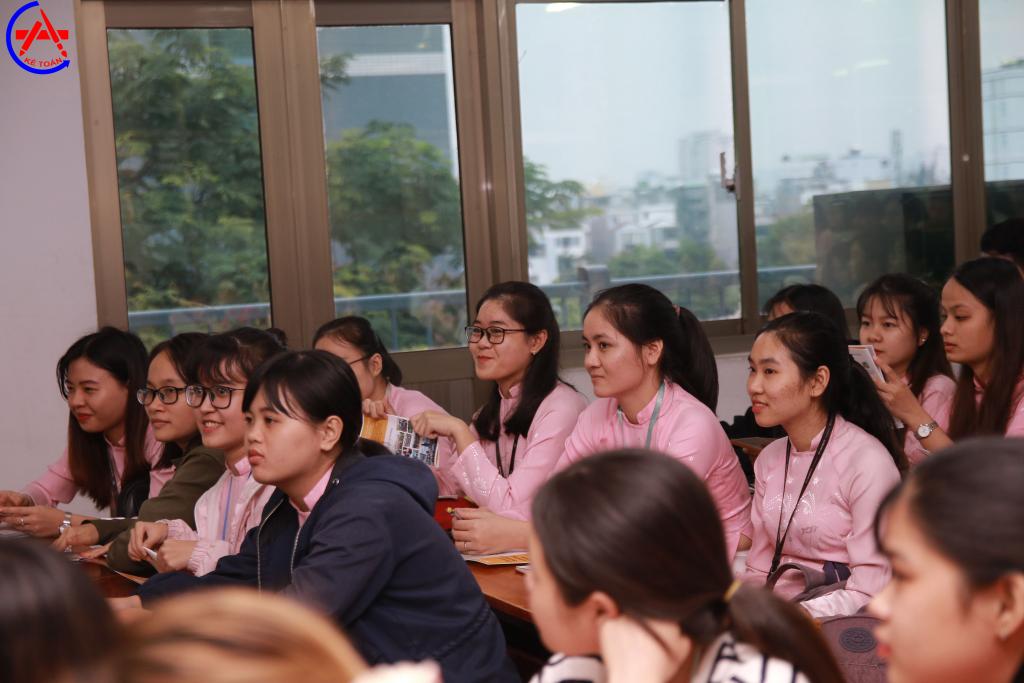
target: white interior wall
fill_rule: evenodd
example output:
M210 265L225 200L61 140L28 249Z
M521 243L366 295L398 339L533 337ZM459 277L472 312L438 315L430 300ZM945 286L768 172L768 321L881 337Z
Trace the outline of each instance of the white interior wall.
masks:
M0 488L18 488L36 476L63 451L68 411L57 390L53 369L59 356L74 339L96 328L97 318L84 149L84 138L72 0L47 0L46 11L57 27L71 27L71 38L66 42L72 67L48 76L32 75L16 66L7 54L0 54L0 293L0 315L4 326L0 336L0 437ZM718 414L727 421L746 410L744 354L718 356L721 396ZM592 398L591 382L581 367L565 370L566 379ZM0 0L0 17L5 21L23 4L23 0ZM76 501L71 507L82 512L92 509L87 501Z
M97 316L85 164L83 126L72 0L46 0L45 9L54 26L71 29L71 39L65 42L72 66L51 75L32 75L16 65L4 49L0 54L0 318L4 327L0 334L0 438L0 488L18 488L36 476L63 451L68 411L58 392L55 376L56 361L73 339L96 328ZM3 26L25 0L0 0L0 16ZM89 510L89 502L75 501L74 509Z

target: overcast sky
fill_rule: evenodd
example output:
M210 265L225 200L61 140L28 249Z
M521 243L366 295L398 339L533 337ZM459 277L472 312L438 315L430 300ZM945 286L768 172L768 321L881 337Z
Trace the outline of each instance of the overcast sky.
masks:
M552 12L549 5L523 4L516 6L524 148L527 156L548 166L552 176L612 187L632 185L645 171L678 174L679 140L692 133L710 130L732 133L728 8L725 2L713 1L583 5ZM747 21L755 179L777 177L783 156L828 155L834 158L856 148L867 154L888 155L892 129L903 131L904 168L932 162L948 177L948 107L944 0L747 0ZM988 67L1024 55L1020 34L1024 29L1024 3L1020 0L981 0L986 35L982 59Z

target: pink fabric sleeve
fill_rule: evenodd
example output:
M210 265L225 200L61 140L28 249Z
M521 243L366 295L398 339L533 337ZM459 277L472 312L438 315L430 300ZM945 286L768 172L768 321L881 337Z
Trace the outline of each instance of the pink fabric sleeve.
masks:
M674 429L665 448L667 454L684 463L702 479L705 483L718 458L717 442L724 438L724 431L720 436L717 432L723 431L720 424L708 415L707 419L702 411L688 410L680 413L676 419L679 424L685 424L685 429ZM735 455L731 451L729 455L735 459Z
M206 539L198 541L187 564L187 569L198 577L212 572L216 567L219 560L226 555L233 554L233 550L227 541Z
M882 501L891 489L899 483L899 473L891 461L873 458L861 460L856 470L851 469L840 475L840 481L849 482L842 492L850 511L852 528L846 542L851 574L844 588L801 604L815 618L820 619L831 616L853 614L869 602L872 597L883 589L890 578L891 570L887 560L877 547L873 531L875 515Z
M487 454L478 440L465 449L455 462L452 471L468 494L481 506L504 516L528 521L533 497L537 490L553 473L562 455L567 439L574 428L582 408L582 396L579 401L560 400L561 397L550 395L539 407L524 443L519 444L519 464L508 478L502 477L493 459Z
M762 515L765 487L763 481L763 473L757 468L755 462L755 484L751 509L752 535L752 545L746 558L746 570L741 578L744 582L763 587L767 579L774 550L773 541L764 531L765 527ZM763 452L757 462L765 456Z
M685 429L674 429L665 448L666 453L686 465L704 481L714 500L723 524L730 561L735 557L741 536L752 537L749 486L736 457L720 424L712 413L699 409L682 411L676 418L679 424L685 424Z
M1008 437L1024 437L1024 390L1024 385L1019 385L1017 402L1013 411L1010 416L1005 434Z
M437 458L438 466L431 469L437 481L439 490L439 496L457 496L460 491L457 481L452 474L452 470L457 457L453 440L444 436L438 439ZM475 433L471 424L470 429Z
M459 483L455 469L459 457L452 439L444 438L438 443L438 466L431 469L437 481L439 490L439 496L458 496L464 493ZM474 437L478 436L474 426L470 421L469 428ZM442 441L446 443L442 450Z
M71 475L68 462L68 452L66 448L64 453L57 461L50 465L40 477L23 488L22 492L30 496L36 505L53 507L61 503L65 504L70 502L78 492L78 488Z
M555 464L552 474L556 473L565 469L571 464L596 451L595 417L597 413L596 402L586 409L580 414L574 427L565 440L562 453Z
M168 528L167 538L173 540L180 540L193 541L198 540L199 536L184 520L178 519L172 520L160 520L160 522L165 523Z
M225 472L212 486L199 497L194 508L194 514L196 539L215 537L219 530L223 511L223 495L229 474Z

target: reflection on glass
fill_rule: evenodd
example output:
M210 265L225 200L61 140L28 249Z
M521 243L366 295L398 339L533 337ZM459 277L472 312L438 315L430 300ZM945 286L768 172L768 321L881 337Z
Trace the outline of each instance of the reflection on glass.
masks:
M720 2L668 2L662 3L518 4L516 12L530 280L548 292L563 328L580 328L582 311L596 290L627 281L649 283L705 319L738 317L740 299L735 198L720 187L719 154L727 153L730 177L733 152L728 6Z
M937 283L945 279L953 263L953 218L950 179L948 106L946 75L945 7L943 0L876 0L872 2L803 0L748 0L747 17L759 294L762 302L784 285L814 280L833 289L850 306L863 285L886 272L908 272Z
M1021 31L1024 26L1024 4L1018 0L980 0L982 91L985 169L987 204L987 221L989 226L1014 218L1024 219L1024 43L1021 39Z
M335 307L338 315L359 314L369 318L390 350L403 350L463 345L466 308L464 255L450 38L448 25L411 26L319 27L318 37L325 132Z
M262 177L251 29L245 29L109 30L107 34L130 327L149 344L186 330L222 331L243 324L262 326L270 325L269 292Z

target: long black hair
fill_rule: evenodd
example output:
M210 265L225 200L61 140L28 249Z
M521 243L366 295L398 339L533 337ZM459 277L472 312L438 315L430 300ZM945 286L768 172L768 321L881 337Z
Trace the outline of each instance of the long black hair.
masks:
M56 376L61 395L68 400L68 375L71 364L81 358L113 375L128 391L124 417L124 436L125 458L121 481L125 485L146 475L150 468L145 456L145 443L148 421L144 408L134 399L138 389L145 387L147 370L146 350L141 340L134 334L108 326L75 341L57 363ZM69 412L68 436L68 463L72 478L81 491L94 502L98 508L108 508L114 505L118 493L111 475L111 465L104 434L86 432Z
M484 440L497 441L502 429L509 435L526 437L538 407L559 382L558 369L560 341L560 330L549 299L541 289L534 284L518 281L509 281L494 285L485 292L477 303L476 315L487 301L498 301L507 315L531 336L547 331L547 339L543 347L532 357L522 381L520 399L516 408L502 425L500 421L500 392L496 383L487 400L473 420L473 424L479 436Z
M951 367L945 355L940 328L941 323L939 296L933 288L918 279L906 274L888 274L880 277L868 285L859 296L856 307L858 318L863 317L872 300L877 301L887 315L898 319L900 311L909 320L915 339L926 333L925 343L919 345L909 365L910 387L915 396L920 396L928 380L936 375L953 376Z
M969 435L1004 434L1016 400L1022 400L1015 390L1024 370L1024 323L1021 319L1024 308L1024 280L1013 262L1001 258L985 257L966 262L958 267L951 278L965 288L987 308L992 316L994 328L994 344L990 361L991 375L985 388L980 404L975 400L974 371L966 365L962 367L954 396L950 422L949 436L955 440Z
M901 474L907 470L907 461L891 415L879 396L874 384L868 374L849 354L847 341L836 327L818 313L799 311L779 317L767 323L757 335L773 334L788 351L804 380L811 379L822 365L829 369L830 379L820 399L825 411L830 415L840 415L879 440L889 452Z
M800 610L761 587L742 586L728 599L733 579L720 517L707 487L693 471L672 457L644 450L623 449L587 457L552 477L538 492L532 504L532 524L559 592L568 605L578 605L595 592L607 593L623 614L641 621L654 620L675 622L698 647L706 648L725 630L769 656L789 661L813 683L837 683L843 679L820 632Z
M716 410L719 390L717 366L710 343L698 319L686 308L674 306L663 293L647 285L634 283L618 286L599 292L586 310L584 316L599 307L611 324L637 347L658 340L664 342L658 369L662 376L678 385L714 411Z
M332 416L340 417L344 425L339 442L343 456L355 445L362 427L362 400L357 380L349 364L329 352L313 350L283 352L264 362L250 377L243 396L243 410L248 412L257 393L262 390L269 408L292 418L317 424Z
M155 358L165 351L171 363L175 370L187 385L186 368L190 354L207 338L208 334L197 332L185 332L159 343L150 350L148 364L152 364ZM173 462L192 449L201 445L201 439L197 428L184 449L175 442L164 443L163 452L155 468L162 469L170 467ZM184 396L182 392L177 400L184 401ZM161 400L157 397L153 400Z
M314 333L313 346L325 337L349 344L358 349L364 357L363 361L367 362L373 355L380 355L382 363L382 376L391 384L395 386L401 386L402 380L402 371L385 346L377 333L367 319L359 316L344 316L325 323Z

